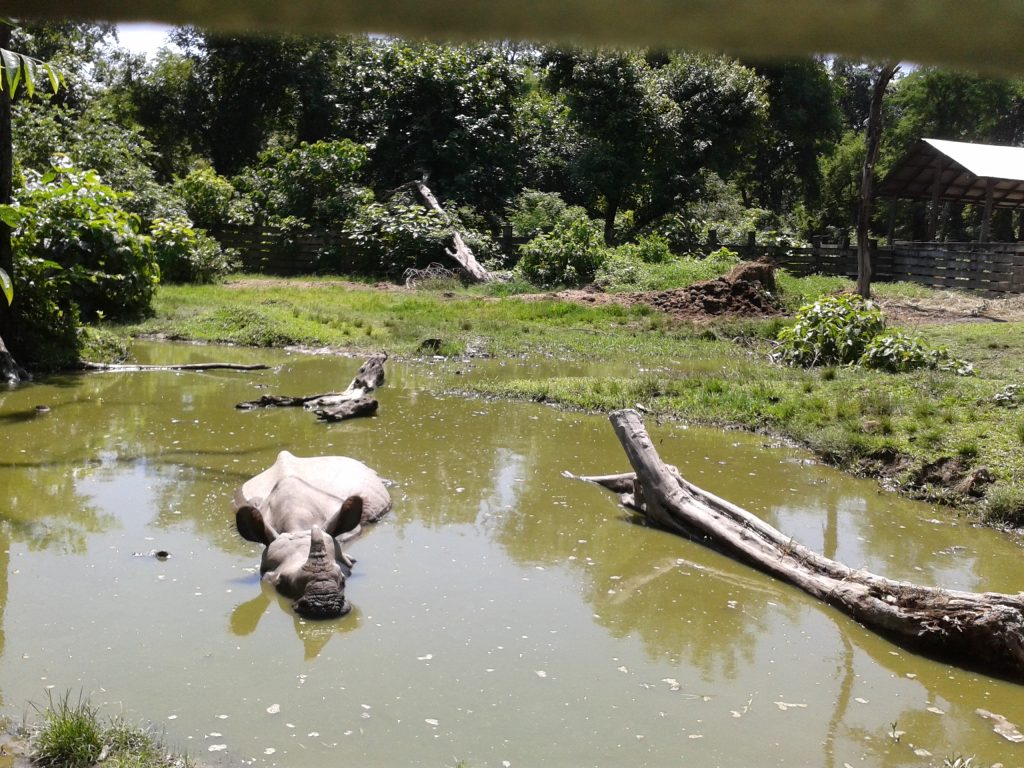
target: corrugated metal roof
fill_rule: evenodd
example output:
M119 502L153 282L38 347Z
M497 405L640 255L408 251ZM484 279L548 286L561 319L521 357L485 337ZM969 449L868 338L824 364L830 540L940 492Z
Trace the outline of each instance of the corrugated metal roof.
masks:
M997 208L1024 209L1024 148L978 144L923 138L890 172L878 188L878 195L885 197L931 199L934 195L938 200L984 204L987 191L991 186L993 206Z

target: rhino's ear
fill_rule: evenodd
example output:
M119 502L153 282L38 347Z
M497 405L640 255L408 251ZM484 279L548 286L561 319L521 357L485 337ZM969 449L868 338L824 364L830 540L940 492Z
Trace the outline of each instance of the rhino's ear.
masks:
M363 509L363 500L359 495L348 497L340 508L326 524L325 531L333 537L337 537L354 529L361 524Z
M244 539L262 544L267 547L277 537L277 533L266 521L257 507L247 504L240 507L236 513L236 526L239 533Z

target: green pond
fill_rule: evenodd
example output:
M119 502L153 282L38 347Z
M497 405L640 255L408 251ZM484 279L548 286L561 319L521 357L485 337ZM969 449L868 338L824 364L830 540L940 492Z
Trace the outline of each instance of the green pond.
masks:
M326 425L299 409L235 410L235 403L268 394L308 394L345 388L361 360L280 352L165 344L139 344L139 362L265 362L269 371L95 373L55 378L0 392L0 695L5 713L15 721L51 693L86 694L107 713L156 723L171 744L208 763L301 766L622 766L926 766L956 754L977 755L976 764L1024 765L1024 748L997 735L979 707L1024 726L1024 688L907 653L802 593L694 543L632 523L607 491L561 477L561 471L596 474L626 470L626 459L605 417L560 412L542 405L441 397L429 393L474 376L545 375L544 364L390 363L377 417ZM997 532L973 528L944 510L903 500L815 463L806 454L756 436L673 425L649 425L660 453L694 482L749 509L826 556L898 579L968 590L1019 591L1023 585L1020 548ZM359 458L393 483L394 512L349 548L358 563L346 590L355 610L340 621L306 623L258 579L260 549L234 532L231 495L242 482L271 464L283 448L301 456L341 454Z

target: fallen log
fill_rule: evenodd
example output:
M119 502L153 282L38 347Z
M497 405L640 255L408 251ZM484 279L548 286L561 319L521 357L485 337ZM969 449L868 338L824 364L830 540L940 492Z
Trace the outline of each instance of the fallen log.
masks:
M609 418L635 472L617 475L585 476L578 479L599 484L619 494L623 504L656 526L703 543L801 589L904 647L1024 683L1024 592L1014 595L990 592L973 593L902 583L862 570L855 570L806 548L751 513L692 484L660 459L638 413L632 409L612 412Z
M265 395L256 400L237 403L236 408L246 410L264 407L302 407L313 412L320 420L331 422L362 416L373 415L378 410L379 402L369 394L385 383L384 363L387 359L387 353L381 352L373 355L364 362L351 382L343 392L339 392L300 396Z
M86 370L106 372L171 371L201 371L222 369L247 371L258 370L267 370L269 366L262 364L199 363L193 364L150 365L130 364L109 364L86 361L80 361L79 366Z

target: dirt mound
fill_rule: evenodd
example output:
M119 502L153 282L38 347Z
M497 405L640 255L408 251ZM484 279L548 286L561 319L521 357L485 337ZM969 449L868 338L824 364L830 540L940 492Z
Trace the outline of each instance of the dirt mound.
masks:
M647 304L676 318L692 320L701 318L727 315L759 317L778 314L782 311L776 306L772 294L775 290L774 269L771 264L763 262L745 262L734 267L727 275L683 288L632 295L633 301Z

